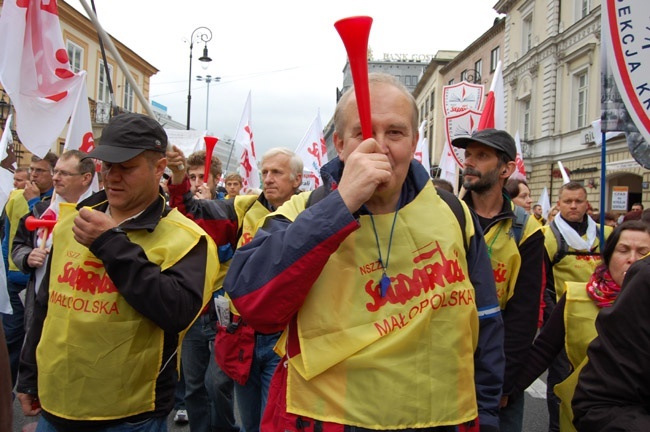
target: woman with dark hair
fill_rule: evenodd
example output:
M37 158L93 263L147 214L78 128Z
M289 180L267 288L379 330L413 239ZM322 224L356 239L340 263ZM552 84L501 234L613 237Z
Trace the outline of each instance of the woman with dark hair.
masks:
M510 197L515 204L525 209L527 213L531 213L532 200L530 190L526 181L521 179L510 178L505 184L505 188Z
M611 306L616 299L628 268L635 262L650 253L650 225L640 221L628 221L616 227L605 243L602 253L602 263L597 267L588 283L580 282L566 282L566 293L561 297L547 322L536 339L522 368L514 389L522 391L532 384L538 376L542 374L565 346L573 371L566 380L555 386L554 391L561 398L560 417L560 428L563 432L575 430L572 423L571 401L579 372L586 358L587 345L596 337L595 320L600 310Z

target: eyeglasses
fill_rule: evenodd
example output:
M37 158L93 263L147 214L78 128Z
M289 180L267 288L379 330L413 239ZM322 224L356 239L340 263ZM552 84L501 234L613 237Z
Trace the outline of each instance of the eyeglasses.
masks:
M41 175L47 173L51 173L51 171L46 169L36 168L29 168L29 170L28 170L30 174L36 174Z
M66 177L83 175L83 173L72 173L67 171L55 169L53 171L53 176L59 175L63 177Z

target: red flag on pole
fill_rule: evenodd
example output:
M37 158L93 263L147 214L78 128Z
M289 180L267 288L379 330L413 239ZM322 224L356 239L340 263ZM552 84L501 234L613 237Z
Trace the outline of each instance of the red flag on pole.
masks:
M479 130L494 128L502 130L505 129L505 110L504 91L502 69L502 62L499 60L495 69L490 89L488 93L480 119L478 129Z

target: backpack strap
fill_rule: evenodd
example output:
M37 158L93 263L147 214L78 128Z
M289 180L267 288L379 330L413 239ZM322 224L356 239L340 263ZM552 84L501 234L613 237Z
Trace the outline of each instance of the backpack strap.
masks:
M600 253L596 251L600 245L593 246L595 247L589 251L569 251L566 241L559 231L559 230L553 220L549 226L555 237L558 246L558 250L551 261L551 266L553 266L562 260L565 256L569 255L580 256L591 256L600 255Z
M435 188L437 193L450 208L454 214L459 223L461 230L466 253L467 253L468 249L468 244L466 234L466 215L461 203L458 197L448 191L442 190L439 188Z
M523 208L517 205L516 204L514 209L515 219L511 227L517 246L520 243L523 233L525 227L530 216L530 214Z
M307 200L305 209L316 203L322 199L327 195L327 192L324 186L325 185L321 185L311 192L311 193Z
M551 266L553 266L563 259L567 255L568 251L568 246L566 243L566 241L559 231L559 230L555 222L556 221L552 221L549 226L556 240L557 246L557 250L554 256L551 261Z

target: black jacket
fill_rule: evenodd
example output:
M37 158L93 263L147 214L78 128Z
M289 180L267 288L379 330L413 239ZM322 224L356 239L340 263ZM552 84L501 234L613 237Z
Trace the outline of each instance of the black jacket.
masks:
M650 257L646 257L631 266L627 273L620 293L614 305L600 312L596 321L598 336L590 345L587 353L589 360L579 375L579 380L572 402L574 417L574 424L578 431L598 432L603 431L613 432L618 431L650 431L650 339L650 315L647 310L650 303Z

